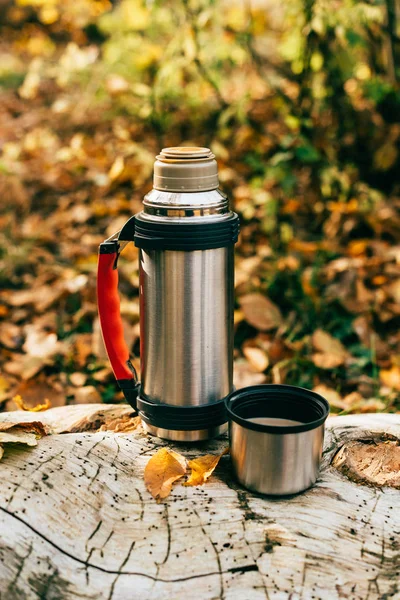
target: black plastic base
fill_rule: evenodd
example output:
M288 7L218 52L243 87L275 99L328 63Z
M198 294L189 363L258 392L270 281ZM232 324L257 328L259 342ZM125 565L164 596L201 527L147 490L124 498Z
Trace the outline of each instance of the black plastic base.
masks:
M190 431L207 429L220 426L227 422L227 413L223 399L214 403L197 406L185 406L187 407L176 406L160 403L154 403L147 400L139 395L136 402L138 412L144 422L154 427L170 430Z

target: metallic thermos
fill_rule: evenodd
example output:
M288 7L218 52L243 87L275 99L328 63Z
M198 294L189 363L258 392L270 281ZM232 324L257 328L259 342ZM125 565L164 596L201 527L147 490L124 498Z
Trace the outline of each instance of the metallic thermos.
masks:
M154 188L144 199L142 212L130 219L120 231L99 246L98 299L100 319L104 341L116 378L128 401L136 407L146 430L162 438L179 441L198 441L219 435L228 427L224 399L233 389L233 314L234 292L234 245L238 237L238 216L230 211L227 198L218 189L217 164L210 150L196 147L179 147L163 149L154 164ZM129 360L129 352L123 339L122 323L119 312L117 258L124 245L132 240L139 249L141 384Z

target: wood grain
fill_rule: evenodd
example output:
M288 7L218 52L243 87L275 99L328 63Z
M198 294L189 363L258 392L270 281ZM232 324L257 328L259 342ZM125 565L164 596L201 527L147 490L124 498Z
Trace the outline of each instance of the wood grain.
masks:
M400 490L362 485L351 480L331 465L332 459L345 443L387 434L400 438L400 415L381 415L332 417L328 422L321 476L315 487L301 495L285 499L268 499L251 493L238 486L231 474L229 456L222 457L218 468L208 483L200 487L175 486L170 497L158 505L145 489L143 474L148 458L167 442L146 436L139 430L126 434L110 432L91 432L55 434L41 439L35 448L7 447L0 465L0 600L72 599L139 600L192 599L257 600L347 599L357 600L400 599ZM223 439L194 446L169 445L191 459L206 453L220 453L228 442ZM62 420L67 418L70 428L74 420L67 406L34 416L63 430ZM104 410L104 406L92 405L86 409L86 417L97 423L96 411ZM15 419L16 413L1 414L1 420ZM122 407L112 406L106 410L117 411ZM33 416L19 413L27 421Z

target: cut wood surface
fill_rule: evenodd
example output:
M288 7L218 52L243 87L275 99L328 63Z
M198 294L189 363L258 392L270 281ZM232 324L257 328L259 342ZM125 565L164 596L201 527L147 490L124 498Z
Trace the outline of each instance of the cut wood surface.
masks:
M132 414L128 406L91 405L58 408L35 414L18 412L0 414L0 421L43 421L54 433L39 440L37 447L7 446L0 464L0 600L72 599L111 600L164 600L195 599L255 600L346 599L357 600L400 599L400 490L395 487L374 485L378 473L378 483L399 483L394 475L400 431L400 415L372 414L333 417L328 420L321 476L314 487L303 494L285 499L270 499L248 492L236 483L231 473L229 456L223 456L211 479L201 487L175 485L170 496L158 505L146 490L142 475L148 460L159 448L167 446L182 453L188 460L207 453L220 453L227 445L227 438L191 446L173 444L145 435L141 429L126 434L109 431L93 432L109 419ZM359 443L363 455L357 463L354 442ZM375 446L381 454L375 461L371 448ZM395 451L382 450L381 443ZM369 458L374 465L368 470Z

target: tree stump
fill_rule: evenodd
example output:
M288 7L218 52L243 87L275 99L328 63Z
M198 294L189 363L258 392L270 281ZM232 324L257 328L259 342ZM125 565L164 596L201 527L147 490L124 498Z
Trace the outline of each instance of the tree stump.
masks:
M0 600L66 599L109 600L222 599L229 600L372 599L400 598L400 502L399 459L400 415L372 414L333 417L328 420L322 470L317 485L299 496L271 500L247 491L238 485L231 474L229 456L224 456L211 479L202 487L185 487L178 483L164 502L157 504L144 487L143 472L147 461L158 448L168 445L190 458L207 453L220 453L227 445L227 437L194 446L173 444L148 436L139 430L127 434L96 430L106 421L133 413L126 405L94 405L56 408L42 413L7 413L0 415L0 421L43 420L54 433L41 439L33 450L21 445L7 446L0 467Z

